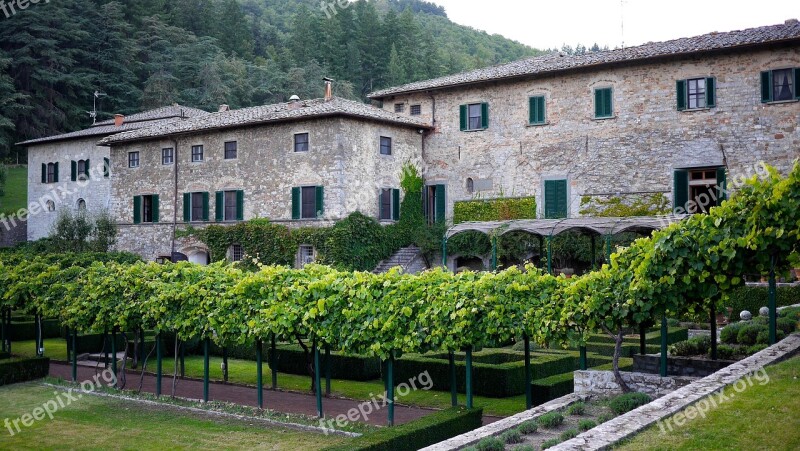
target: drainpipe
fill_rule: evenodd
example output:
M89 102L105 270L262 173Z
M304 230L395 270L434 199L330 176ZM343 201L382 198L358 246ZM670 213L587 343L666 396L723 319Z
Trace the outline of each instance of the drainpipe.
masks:
M434 95L433 94L429 94L430 99L431 97L432 105L432 125L435 130L436 124L436 100Z
M170 260L172 260L176 251L176 239L177 217L178 183L178 167L179 163L178 152L178 143L177 139L172 139L174 154L174 193L173 216L171 250Z

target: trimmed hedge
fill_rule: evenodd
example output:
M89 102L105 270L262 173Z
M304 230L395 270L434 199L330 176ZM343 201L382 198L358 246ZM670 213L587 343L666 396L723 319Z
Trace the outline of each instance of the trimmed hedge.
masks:
M379 378L381 373L381 359L362 356L350 356L337 352L330 352L331 378L359 381L367 381ZM303 349L298 345L293 344L289 345L280 345L276 347L276 370L283 373L303 375L308 375L308 364ZM270 359L272 352L270 347L264 347L265 358ZM325 361L325 355L321 350L320 363L324 369ZM255 350L253 350L253 360L255 360Z
M94 353L99 353L103 352L103 334L93 334L81 335L79 334L76 340L77 354ZM125 342L121 335L122 334L117 334L117 344L116 348L119 352L123 352ZM111 334L109 334L107 345L108 346L107 351L111 353Z
M49 374L49 365L50 359L45 357L38 357L40 358L20 359L14 358L0 361L0 386L23 382L43 378Z
M31 320L32 321L18 322L12 321L11 326L10 335L11 341L22 341L35 340L36 336L36 327L35 322ZM42 323L43 331L43 335L45 339L56 338L63 338L62 330L58 320L45 319Z
M596 343L592 342L586 344L587 352L594 353L608 357L613 357L616 345L607 343ZM621 352L621 357L632 357L640 352L640 348L639 344L622 343ZM647 344L645 350L648 354L660 352L660 346L652 345Z
M482 425L482 409L475 409L469 410L464 407L459 406L440 411L403 425L379 430L348 441L338 446L326 448L326 451L414 451L476 429Z
M726 303L726 307L732 308L732 318L737 321L740 317L740 312L746 310L757 316L760 308L768 305L768 288L759 286L745 286L737 289L731 292L729 299ZM776 301L778 307L788 306L796 304L800 304L800 286L782 286L777 288L777 296Z
M689 339L688 338L688 328L678 327L668 327L667 340L668 344L672 344ZM661 336L660 328L650 328L645 336L646 344L660 346ZM607 343L614 344L614 340L607 334L592 334L588 341L592 343ZM625 337L622 344L634 344L638 345L640 342L639 337Z

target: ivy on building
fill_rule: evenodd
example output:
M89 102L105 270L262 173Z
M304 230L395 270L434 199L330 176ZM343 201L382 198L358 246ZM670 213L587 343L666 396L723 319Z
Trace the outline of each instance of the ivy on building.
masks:
M475 200L456 202L454 206L454 223L457 224L465 222L478 221L491 221L525 219L536 219L536 214L537 206L535 197L522 197L518 198L507 198L480 200Z
M664 193L648 193L646 194L623 194L616 196L582 196L580 215L595 217L624 217L665 215L671 213L670 201Z

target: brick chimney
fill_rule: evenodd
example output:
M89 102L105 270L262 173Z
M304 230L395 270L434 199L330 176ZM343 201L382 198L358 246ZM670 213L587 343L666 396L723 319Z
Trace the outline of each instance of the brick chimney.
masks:
M323 80L325 84L325 95L324 100L327 102L332 100L333 98L332 82L334 81L333 79L325 77Z
M115 114L114 117L114 123L116 127L119 127L123 125L125 116L121 114Z

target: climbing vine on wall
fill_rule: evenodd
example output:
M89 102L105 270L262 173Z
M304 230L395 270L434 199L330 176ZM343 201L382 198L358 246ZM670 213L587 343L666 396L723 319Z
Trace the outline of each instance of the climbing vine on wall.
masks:
M618 196L582 196L580 214L595 217L618 217L651 216L663 215L671 213L670 201L664 193L653 193L649 194L626 194Z
M483 200L476 200L456 202L454 206L454 223L457 224L464 222L477 221L494 221L524 219L536 219L536 212L537 206L535 197L523 197L519 198L507 198Z

